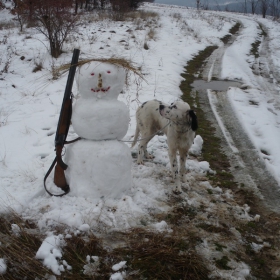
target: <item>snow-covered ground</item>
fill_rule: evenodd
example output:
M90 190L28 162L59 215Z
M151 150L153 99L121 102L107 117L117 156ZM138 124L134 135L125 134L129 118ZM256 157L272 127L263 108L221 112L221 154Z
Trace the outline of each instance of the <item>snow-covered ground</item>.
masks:
M151 99L157 99L169 103L180 98L181 94L179 87L182 80L181 74L187 62L201 50L210 45L223 45L219 38L225 36L236 21L240 21L244 27L237 39L226 51L223 58L221 79L237 79L248 86L246 90L231 87L227 93L237 115L266 165L280 185L280 96L280 88L276 76L270 73L274 91L264 91L262 77L253 75L254 56L250 54L251 46L260 36L259 22L267 29L269 39L267 52L270 56L271 68L276 73L280 73L280 24L272 20L235 14L200 11L171 6L146 4L141 8L158 13L159 17L154 19L120 22L113 22L109 20L91 21L87 19L83 20L77 32L70 37L64 47L65 52L57 59L52 59L46 47L48 44L45 38L34 29L25 29L21 34L18 28L0 29L0 200L0 212L6 212L12 209L24 218L35 220L42 231L51 231L54 226L63 224L72 228L74 234L84 231L122 230L136 226L140 226L144 218L149 227L160 230L171 230L167 222L155 223L150 216L151 209L161 212L168 211L167 196L171 191L170 169L165 136L156 136L150 143L148 149L156 157L143 166L138 166L134 159L132 169L133 182L130 189L120 195L121 199L106 199L106 197L89 196L82 192L78 195L69 194L61 198L51 197L43 189L43 179L54 157L54 139L67 76L52 79L54 67L71 62L73 48L81 49L81 58L105 58L116 57L131 60L143 73L145 81L132 74L129 77L129 84L118 98L128 106L130 113L130 122L128 131L123 140L128 141L132 140L135 128L135 111L141 103ZM63 244L63 237L49 234L37 254L54 273L59 274L68 264L61 268L56 262L61 256L60 248ZM212 170L207 162L200 162L195 159L187 159L189 182L198 175ZM201 199L186 192L182 195L189 205L199 204ZM246 265L240 264L236 279L243 279L250 272ZM200 153L203 142L198 132L193 149L196 153ZM0 12L2 22L12 20L11 16L5 10ZM247 209L244 205L242 219L252 220ZM42 64L42 70L37 72L32 71L37 64ZM209 185L204 184L205 189L212 188L219 194L221 190ZM70 127L69 138L75 138L75 132ZM74 84L73 93L77 97L78 93ZM143 48L145 41L149 49ZM52 255L55 247L57 256ZM107 192L115 186L108 186ZM188 190L188 182L183 186ZM213 205L209 204L210 213ZM50 248L53 240L55 244Z

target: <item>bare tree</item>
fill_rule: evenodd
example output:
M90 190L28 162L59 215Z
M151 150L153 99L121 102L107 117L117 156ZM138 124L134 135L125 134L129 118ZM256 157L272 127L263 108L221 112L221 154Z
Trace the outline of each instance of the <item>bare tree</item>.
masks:
M245 15L247 12L247 1L249 0L244 0L244 4L243 8Z
M260 0L260 10L263 17L264 19L266 16L266 14L270 5L270 0Z
M202 5L202 9L207 10L209 10L209 4L208 0L204 0L203 4Z
M110 1L113 11L120 11L125 12L132 9L137 9L142 2L144 2L144 0L110 0Z
M30 0L24 0L32 6L33 11L32 16L37 23L35 28L44 35L45 35L49 42L50 50L51 55L56 58L62 53L62 47L65 40L69 34L73 29L76 25L77 20L77 16L73 15L72 10L72 1L66 0L37 0L32 3Z
M256 12L257 7L259 3L259 0L248 0L249 5L251 8L252 14L255 14Z
M280 14L280 1L278 0L271 0L270 5L271 15L275 18L279 18Z
M144 0L130 0L130 8L133 9L137 9L143 1L144 2L146 1Z
M111 6L113 11L118 12L122 12L126 10L128 10L129 2L129 0L110 0Z
M3 10L5 6L4 5L3 0L0 0L0 11L2 8Z
M13 1L13 8L11 9L11 13L15 15L16 15L17 21L19 22L20 28L21 33L23 30L23 26L27 19L28 7L24 1L14 0Z
M85 1L86 0L75 0L75 14L79 13L78 12L79 6L81 10L83 6L83 5Z
M196 0L196 5L198 11L200 8L200 0Z

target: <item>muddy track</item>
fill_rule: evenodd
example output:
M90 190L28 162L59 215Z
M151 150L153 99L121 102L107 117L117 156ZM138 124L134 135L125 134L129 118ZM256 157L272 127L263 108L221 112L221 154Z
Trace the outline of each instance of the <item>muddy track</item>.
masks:
M230 160L231 166L231 171L234 176L236 182L237 182L248 191L253 191L262 203L258 206L262 207L262 211L266 210L280 213L280 190L278 184L271 174L267 170L263 161L260 157L258 152L251 142L235 114L227 96L226 92L222 91L196 90L198 93L202 108L210 122L215 126L217 135L221 140L222 149ZM268 40L264 40L260 52L260 56L256 61L254 67L254 71L264 90L269 91L273 93L273 80L271 76L272 71L269 68L269 62L267 54L268 47L266 41ZM208 59L203 71L203 79L209 81L213 79L219 79L220 75L222 58L227 47L234 42L238 35L237 33L226 45L215 50ZM279 103L275 97L275 107L277 108ZM211 103L214 103L215 110L212 112Z

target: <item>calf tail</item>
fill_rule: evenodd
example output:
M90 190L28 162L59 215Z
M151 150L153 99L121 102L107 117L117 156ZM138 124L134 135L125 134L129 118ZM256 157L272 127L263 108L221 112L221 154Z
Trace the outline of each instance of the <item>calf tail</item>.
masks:
M197 117L194 111L193 110L189 110L189 114L191 118L191 127L193 131L196 131L198 128L198 124Z
M131 145L131 148L134 147L137 141L139 134L140 131L137 123L136 127L135 136L134 134L134 139Z

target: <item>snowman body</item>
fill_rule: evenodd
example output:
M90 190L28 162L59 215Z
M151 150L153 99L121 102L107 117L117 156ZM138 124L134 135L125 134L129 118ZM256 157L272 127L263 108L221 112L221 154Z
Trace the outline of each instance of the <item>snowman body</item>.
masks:
M125 73L124 69L107 63L93 62L84 65L78 70L77 77L77 84L80 97L73 108L72 119L72 124L75 132L83 139L68 146L65 161L68 165L66 172L66 177L71 189L71 194L87 197L100 198L120 198L125 192L131 188L132 181L131 174L131 166L132 162L130 150L125 144L119 141L124 137L127 132L129 121L129 111L126 105L117 99L125 83Z

